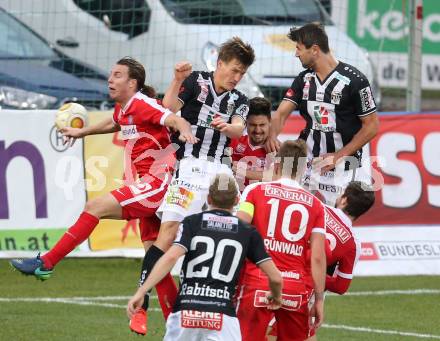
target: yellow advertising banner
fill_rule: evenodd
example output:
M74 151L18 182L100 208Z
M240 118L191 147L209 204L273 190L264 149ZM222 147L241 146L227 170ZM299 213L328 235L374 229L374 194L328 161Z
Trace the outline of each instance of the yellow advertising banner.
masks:
M89 200L105 194L122 186L123 180L123 142L119 137L119 132L111 134L92 135L85 138L84 149L84 159L86 178L87 199ZM124 221L106 219L101 220L89 239L89 246L91 251L96 251L123 248L142 248L142 244L140 240L138 224L138 220ZM89 112L89 124L93 125L111 115L111 112Z

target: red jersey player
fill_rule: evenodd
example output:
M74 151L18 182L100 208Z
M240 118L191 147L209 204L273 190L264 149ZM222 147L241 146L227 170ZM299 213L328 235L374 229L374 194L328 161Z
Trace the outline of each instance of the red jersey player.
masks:
M15 268L27 275L33 275L42 280L46 280L51 276L54 266L77 246L87 239L101 219L105 218L116 219L127 219L142 218L140 226L142 240L146 249L156 237L160 222L154 215L166 191L168 182L171 178L170 171L174 165L174 151L171 147L168 128L180 132L180 138L189 143L198 142L192 133L189 123L163 107L153 98L148 96L154 89L144 85L145 79L145 71L143 66L133 58L125 57L117 62L113 68L108 80L110 98L115 99L116 104L113 116L95 125L79 129L75 128L64 128L60 130L66 139L80 138L88 135L109 133L121 130L123 139L125 143L125 153L131 158L131 162L135 167L140 179L136 181L131 181L125 186L87 202L84 210L78 219L61 238L51 250L42 256L31 259L14 259L10 262Z
M310 193L303 189L295 179L301 177L305 165L306 153L305 143L301 141L289 141L282 144L277 156L281 162L275 164L274 171L276 181L252 184L245 189L237 216L246 222L252 223L262 235L266 249L282 273L284 283L283 288L282 307L274 313L280 326L278 336L280 340L306 340L312 327L318 328L323 320L323 294L325 283L325 240L324 209L322 203ZM266 329L272 316L272 311L268 310L265 297L267 289L263 274L251 264L247 264L242 282L243 289L238 298L237 308L243 340L265 340ZM311 312L308 307L310 298L314 294L316 298ZM308 265L307 254L311 249L311 270ZM315 317L314 325L309 326L309 317Z
M256 97L250 100L249 105L249 112L246 120L247 134L237 139L232 139L230 146L232 153L233 168L241 190L253 180L260 181L263 179L263 172L269 165L269 160L264 145L269 134L270 121L271 117L271 104L266 98ZM243 180L244 173L246 174Z
M353 181L348 184L343 193L336 201L336 208L325 205L326 240L329 245L330 253L327 253L327 272L325 289L334 293L343 294L347 291L352 281L354 268L360 256L361 246L352 231L352 223L363 214L367 212L373 205L375 200L374 192L364 183L357 181ZM276 336L278 331L274 323L269 334L271 336ZM308 341L314 340L314 338L309 338Z
M336 208L325 206L326 216L327 240L330 246L331 251L331 255L327 260L328 265L335 266L331 276L327 275L326 282L326 290L343 295L348 289L351 283L354 268L359 258L361 249L360 244L353 234L352 229L352 222L369 210L373 206L375 198L374 192L368 189L367 185L358 181L354 181L349 183L344 192L336 201Z

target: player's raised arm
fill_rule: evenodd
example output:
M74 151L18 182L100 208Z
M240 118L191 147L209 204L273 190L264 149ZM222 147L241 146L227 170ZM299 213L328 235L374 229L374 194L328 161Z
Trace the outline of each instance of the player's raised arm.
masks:
M182 142L187 142L191 144L196 144L199 140L192 132L191 126L188 121L174 114L170 114L172 115L168 115L164 122L165 126L179 132L180 133L179 138Z
M192 65L187 61L178 62L175 66L174 71L174 77L172 81L165 94L162 102L163 106L169 109L174 112L179 111L182 107L184 103L179 99L179 93L182 85L184 81L191 73L192 69Z
M275 152L280 148L280 143L278 139L278 135L280 134L285 123L289 115L297 108L297 104L295 102L284 99L281 102L276 111L272 116L270 125L269 136L265 145L267 152Z
M231 123L225 123L221 117L217 117L219 118L215 118L211 123L211 126L217 129L225 135L230 138L238 138L242 136L245 126L245 124L242 118L238 117L233 117L231 121Z
M104 134L119 131L121 127L116 123L110 117L105 119L94 125L88 126L81 128L65 127L59 130L65 139L66 143L68 141L73 145L72 139L81 138L90 135L100 134Z

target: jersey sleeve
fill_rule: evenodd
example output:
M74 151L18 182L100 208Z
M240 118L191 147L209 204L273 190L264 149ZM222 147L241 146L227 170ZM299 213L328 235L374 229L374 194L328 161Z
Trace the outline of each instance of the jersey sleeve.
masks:
M254 216L256 194L255 196L255 190L259 183L255 183L249 185L244 189L240 199L239 210L245 213L246 213L252 217Z
M247 257L249 260L257 265L267 260L271 259L271 258L267 253L265 249L263 241L261 236L255 228L252 228L252 231L250 237L250 243L247 252Z
M118 121L118 117L120 110L120 105L118 104L116 104L114 108L114 113L113 111L112 119L113 123L118 124L119 124Z
M353 274L355 266L358 260L360 255L361 247L359 242L355 240L354 247L344 253L343 257L339 260L335 271L333 276L327 276L326 281L326 289L335 293L344 294L348 289L350 285L353 278Z
M357 116L361 117L366 116L376 111L376 106L375 102L369 82L366 77L362 74L362 78L358 78L352 83L353 87L351 95L354 100L354 103Z
M233 117L240 117L245 123L249 110L249 99L245 96L240 94L239 98L236 103L236 108L232 115L231 116L231 121Z
M173 243L174 245L178 245L185 249L186 252L188 252L190 248L191 242L193 236L191 227L192 225L189 219L185 218L179 225L176 237Z
M160 105L156 99L155 99L149 98L151 99L148 99L146 111L144 115L143 116L143 120L145 120L152 124L164 126L166 118L170 115L173 114L170 110L165 108L161 105Z
M179 91L178 99L184 104L190 100L195 96L196 90L198 85L197 80L198 76L198 72L194 71L193 71L183 82Z
M286 92L283 98L283 100L287 100L291 102L292 102L298 106L303 96L303 89L304 83L302 74L299 74L294 80L291 86Z
M326 233L325 218L325 213L323 204L317 199L316 200L316 214L317 212L316 218L311 231L313 233L320 233L325 235Z

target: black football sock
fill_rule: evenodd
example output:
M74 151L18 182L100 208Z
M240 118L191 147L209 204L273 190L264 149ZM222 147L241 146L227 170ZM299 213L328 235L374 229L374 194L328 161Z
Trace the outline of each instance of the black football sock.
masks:
M141 275L139 281L139 286L140 286L144 283L155 264L164 253L162 250L153 245L148 249L148 250L145 255L143 261L141 271ZM145 295L144 302L144 303L142 307L143 309L147 310L149 305L149 296L150 292L149 292Z

